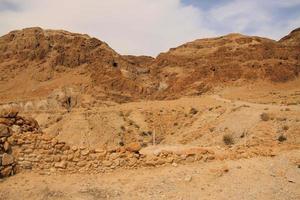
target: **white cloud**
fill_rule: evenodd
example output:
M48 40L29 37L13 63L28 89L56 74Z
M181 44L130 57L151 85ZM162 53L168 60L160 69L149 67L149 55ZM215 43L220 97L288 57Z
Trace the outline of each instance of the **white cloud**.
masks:
M179 0L25 0L14 0L14 2L25 9L17 12L5 12L0 14L0 34L4 34L13 29L17 29L32 26L40 26L44 28L61 29L83 33L87 33L100 39L105 41L117 51L124 54L142 54L155 55L161 51L165 51L184 42L205 36L211 36L213 32L201 26L201 11L191 6L183 6Z
M227 31L232 32L239 32L244 34L248 34L262 36L267 37L278 40L293 29L300 26L299 20L295 19L287 19L285 15L290 14L285 11L278 12L282 9L292 8L296 6L300 6L300 0L253 0L249 1L233 0L233 1L218 7L212 10L208 11L212 24L217 24ZM298 15L300 18L300 10Z

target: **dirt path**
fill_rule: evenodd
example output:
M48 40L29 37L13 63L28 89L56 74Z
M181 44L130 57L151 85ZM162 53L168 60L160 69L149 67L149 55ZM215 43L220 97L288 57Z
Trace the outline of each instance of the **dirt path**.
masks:
M294 105L288 105L290 106L282 105L266 104L252 103L250 102L237 100L235 101L229 99L223 98L219 95L211 95L210 97L214 99L214 100L221 101L227 103L234 104L238 106L240 106L244 105L254 107L260 109L266 109L264 108L273 109L282 109L291 108L295 109L300 110L300 106Z

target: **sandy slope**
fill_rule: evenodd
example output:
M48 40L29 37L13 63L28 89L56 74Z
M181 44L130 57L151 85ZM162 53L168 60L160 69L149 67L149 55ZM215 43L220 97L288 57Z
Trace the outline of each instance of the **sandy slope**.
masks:
M184 200L211 199L239 199L252 200L258 199L271 200L296 200L300 198L300 191L299 110L299 105L262 102L263 98L254 99L255 95L260 95L265 88L253 85L248 88L234 87L201 97L190 97L169 101L158 101L136 102L114 105L95 107L91 110L77 109L63 115L64 125L69 121L69 128L74 131L82 126L76 124L75 117L90 113L91 119L105 124L100 115L110 122L110 126L113 126L114 119L121 112L130 113L125 121L132 120L132 124L155 127L154 125L161 124L164 129L163 139L159 144L142 149L140 153L151 154L160 150L183 151L196 146L206 146L224 153L239 154L234 150L239 146L242 150L241 155L249 155L240 159L234 156L223 160L216 155L216 159L209 161L192 162L188 160L181 164L168 164L158 167L130 169L119 169L109 173L97 174L79 173L71 174L51 173L53 174L27 172L21 173L0 182L0 199L19 200L20 198L34 200L59 200L80 199L85 200L108 199L180 199ZM88 139L98 141L104 136L98 134L86 138L68 135L63 131L57 136L70 143ZM236 143L229 148L224 144L222 138L224 132L232 134ZM283 92L292 91L291 93L298 91L298 87L293 84L284 90L273 87L267 90ZM40 123L50 123L48 118L43 122L40 117L46 113L40 111L35 114ZM144 122L145 112L152 111L151 119L155 122ZM278 100L295 100L293 95L282 96L277 95ZM261 120L260 115L264 112L269 113L271 119L267 121ZM281 143L277 141L278 134L284 134L288 139ZM179 124L187 124L180 128L172 126L177 120ZM197 109L199 113L193 115L189 113L191 108ZM244 130L249 130L243 139L239 136ZM240 99L236 98L237 94L229 92L240 90ZM265 93L264 98L271 98L274 93ZM247 95L250 87L253 91L251 99ZM286 125L290 128L286 132L281 128ZM124 123L125 129L133 127L129 124ZM93 124L89 121L81 127ZM270 150L275 153L264 154ZM210 130L211 126L215 128L212 133ZM181 113L186 113L189 117L185 117ZM121 125L116 122L115 128ZM129 139L135 140L132 134ZM176 130L176 134L168 134ZM57 126L55 122L52 126Z

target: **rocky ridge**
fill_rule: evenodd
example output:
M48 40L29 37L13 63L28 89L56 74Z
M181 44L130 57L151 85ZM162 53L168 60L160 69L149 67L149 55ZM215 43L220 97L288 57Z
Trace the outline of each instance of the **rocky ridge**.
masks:
M17 31L13 31L0 38L0 70L1 74L0 81L2 102L8 102L11 96L8 89L15 88L14 93L21 99L31 100L38 97L47 98L53 90L58 89L71 88L78 91L91 101L96 102L110 100L120 103L148 99L175 99L184 96L200 95L218 86L231 85L237 83L259 80L278 82L284 82L295 79L299 73L299 29L294 30L287 36L278 41L254 36L246 36L239 34L231 34L215 38L201 39L184 44L165 53L161 53L156 59L145 56L123 56L117 53L104 42L86 35L59 30L44 30L40 28L29 28ZM21 81L26 81L27 85L22 88Z

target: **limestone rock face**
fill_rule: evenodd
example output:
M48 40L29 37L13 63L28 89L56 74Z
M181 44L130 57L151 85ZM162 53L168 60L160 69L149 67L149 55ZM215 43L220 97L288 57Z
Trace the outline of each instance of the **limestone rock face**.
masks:
M16 96L22 100L28 100L37 97L49 97L55 89L67 88L72 84L72 90L78 90L79 97L74 96L72 92L66 91L63 100L58 102L42 101L36 104L41 110L58 103L70 111L70 106L80 106L84 103L79 101L83 95L92 95L94 100L112 100L119 103L145 99L170 99L179 98L186 95L198 95L209 91L215 87L226 84L232 84L236 81L241 80L251 81L262 80L277 82L286 82L299 76L299 64L300 32L297 28L287 36L278 41L260 37L237 34L231 34L214 38L199 39L170 49L168 52L159 54L157 58L146 56L124 56L117 53L104 42L84 34L80 34L59 30L46 30L36 27L10 32L0 38L0 70L1 76L0 85L4 92L0 99L7 101ZM29 109L36 103L27 101L23 106ZM25 80L28 84L22 85ZM26 74L20 73L26 70ZM65 80L61 81L62 76Z
M162 92L169 98L172 96L177 98L184 94L193 95L207 91L210 87L214 87L223 84L232 84L238 80L244 80L248 81L259 80L265 80L275 82L284 82L295 79L299 75L300 69L299 46L300 48L300 31L297 29L289 35L278 41L260 37L247 36L239 34L231 34L224 36L214 38L200 39L187 43L175 48L171 48L168 52L160 54L151 64L152 73L162 82L169 86Z
M117 101L122 101L140 96L144 84L138 75L138 71L139 65L136 65L117 53L104 42L84 34L71 33L66 31L58 30L44 30L38 27L34 27L21 30L17 30L0 37L0 69L1 77L0 82L1 88L10 83L15 78L20 82L16 95L22 99L30 99L38 94L33 92L21 84L26 79L27 86L31 83L36 86L36 91L43 91L37 95L46 97L51 95L52 90L46 91L43 83L51 81L57 89L73 85L74 88L80 90L83 86L93 88L93 90L85 91L83 93L93 94L97 94L101 93L104 99L109 99L113 98ZM68 79L65 83L58 80L62 76ZM14 72L27 70L27 75ZM3 95L2 99L9 99L9 95ZM110 93L118 94L121 96L115 97ZM74 98L69 104L74 104Z

